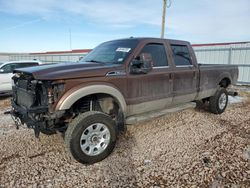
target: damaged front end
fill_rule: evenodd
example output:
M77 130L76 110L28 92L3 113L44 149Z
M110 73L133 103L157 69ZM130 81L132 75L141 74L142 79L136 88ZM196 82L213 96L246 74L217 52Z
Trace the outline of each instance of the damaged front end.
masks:
M64 83L54 83L51 81L41 81L34 79L31 74L21 72L17 72L13 77L13 90L12 109L11 113L16 124L17 128L22 124L26 124L28 128L33 128L35 132L35 136L38 137L40 132L51 134L55 133L57 129L62 129L64 125L60 122L60 118L64 115L64 111L53 112L53 105L54 101L58 99L64 91Z

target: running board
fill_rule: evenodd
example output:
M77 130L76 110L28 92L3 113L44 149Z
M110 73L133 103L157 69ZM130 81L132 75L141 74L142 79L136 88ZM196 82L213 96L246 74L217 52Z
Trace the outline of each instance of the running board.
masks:
M137 115L126 118L126 123L127 125L134 124L151 120L151 119L166 115L167 114L168 114L185 110L190 108L194 108L196 107L196 103L194 102L189 102L191 103L186 103L181 105L175 106L171 108L165 109L158 111L154 111Z

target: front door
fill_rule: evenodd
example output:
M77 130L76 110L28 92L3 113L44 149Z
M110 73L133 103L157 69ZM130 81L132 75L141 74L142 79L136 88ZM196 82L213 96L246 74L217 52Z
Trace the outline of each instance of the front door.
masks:
M149 54L152 58L153 69L149 73L145 74L130 74L128 77L128 104L129 102L128 111L128 115L132 114L136 114L143 113L155 110L163 109L164 108L172 103L172 95L173 85L171 75L171 66L169 66L168 61L165 44L163 43L146 43L142 47L140 51L137 55L138 57L142 53Z

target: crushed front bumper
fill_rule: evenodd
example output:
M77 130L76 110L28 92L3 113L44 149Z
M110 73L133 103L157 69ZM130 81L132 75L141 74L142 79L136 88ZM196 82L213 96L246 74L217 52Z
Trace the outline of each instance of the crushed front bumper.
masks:
M46 107L40 107L30 108L28 109L24 107L18 105L12 100L11 105L12 103L12 108L11 112L10 112L18 130L19 126L26 124L28 128L30 128L34 129L35 133L35 136L38 137L41 129L45 129L43 128L46 126L45 122L40 121L35 119L37 114L39 114L44 113L48 111L48 108Z

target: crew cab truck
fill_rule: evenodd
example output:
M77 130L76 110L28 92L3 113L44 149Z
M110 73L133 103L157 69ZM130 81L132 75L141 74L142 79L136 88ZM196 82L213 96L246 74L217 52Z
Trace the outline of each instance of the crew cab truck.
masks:
M125 129L126 123L129 118L142 115L150 112L169 108L192 101L200 100L209 102L210 112L217 114L223 113L228 103L228 86L236 83L238 76L238 66L214 65L198 65L192 46L189 42L154 38L128 38L103 43L95 48L78 63L70 63L41 66L15 70L13 80L13 98L12 103L13 111L11 112L15 119L16 123L20 122L35 130L36 137L41 132L48 135L60 132L64 133L64 137L67 148L75 159L80 162L90 164L103 160L111 153L115 145L118 132Z

